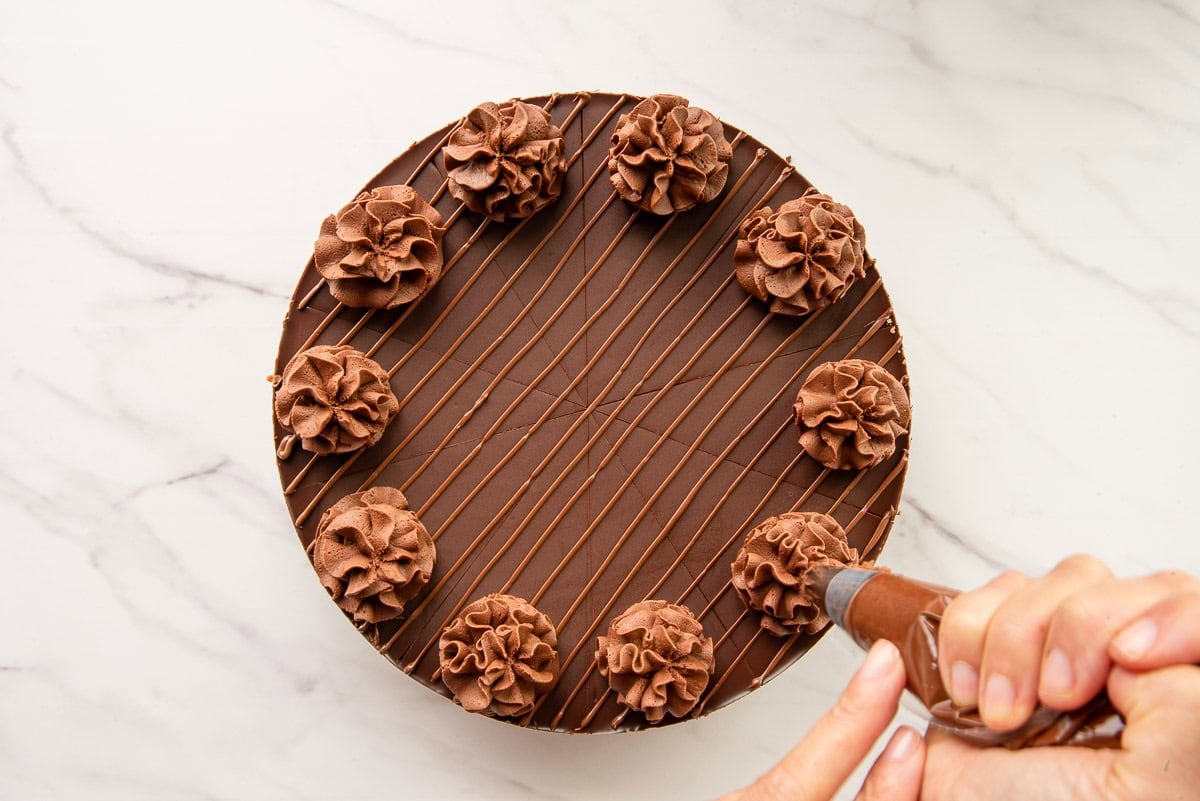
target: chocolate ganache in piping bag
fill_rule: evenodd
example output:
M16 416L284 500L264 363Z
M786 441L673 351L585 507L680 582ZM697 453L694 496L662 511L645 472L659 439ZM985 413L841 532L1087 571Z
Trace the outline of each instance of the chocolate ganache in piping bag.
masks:
M1103 692L1080 708L1065 713L1039 705L1025 724L1013 731L1001 733L987 728L974 707L957 707L951 702L938 672L938 633L943 611L958 591L874 570L817 567L810 583L816 604L864 649L880 638L895 643L902 655L907 675L907 687L930 711L930 726L950 732L971 743L986 746L1003 746L1010 749L1051 745L1119 747L1124 722Z

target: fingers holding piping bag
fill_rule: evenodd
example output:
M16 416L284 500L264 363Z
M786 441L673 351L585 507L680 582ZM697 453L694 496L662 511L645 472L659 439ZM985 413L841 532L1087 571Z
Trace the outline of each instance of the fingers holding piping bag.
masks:
M1049 573L1017 589L999 605L988 622L979 670L979 713L985 723L995 731L1012 731L1027 720L1037 704L1039 683L1047 634L1064 601L1111 578L1112 574L1105 565L1093 557L1073 556L1062 561ZM1057 667L1057 659L1052 661L1051 667Z
M996 610L1009 596L1034 581L1029 577L1016 571L1008 571L977 590L958 595L943 612L939 634L939 670L944 685L955 704L965 707L973 706L978 702L979 682L979 667L981 663L988 624Z
M1158 604L1177 597L1181 591L1198 587L1196 580L1175 571L1136 578L1111 578L1085 588L1065 599L1055 612L1046 636L1038 688L1040 701L1053 708L1063 710L1078 708L1103 689L1113 664L1111 643L1117 635L1137 621ZM1145 626L1134 630L1128 642L1134 645L1144 636ZM1161 661L1144 667L1158 667L1169 663Z
M1110 643L1109 654L1114 662L1130 669L1144 670L1173 665L1200 664L1200 580L1181 574L1174 574L1181 583L1180 591L1163 599L1120 630Z
M854 801L919 801L924 764L925 743L921 736L912 728L904 726L897 730L870 770Z

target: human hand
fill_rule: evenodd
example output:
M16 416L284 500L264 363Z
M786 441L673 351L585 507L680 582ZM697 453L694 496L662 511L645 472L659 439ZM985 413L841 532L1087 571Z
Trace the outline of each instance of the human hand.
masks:
M937 801L1027 798L1132 801L1200 799L1200 666L1200 581L1174 571L1136 579L1116 579L1102 563L1089 557L1071 557L1039 580L1008 572L981 589L956 597L943 614L939 639L939 660L943 681L957 705L978 705L981 718L993 729L1004 732L1020 727L1038 702L1058 710L1077 709L1103 688L1127 722L1120 749L1040 748L1015 751L976 748L939 731L929 735L921 799Z
M879 641L871 648L866 659L830 711L818 721L800 743L769 771L748 787L723 797L720 801L829 801L867 754L894 717L905 682L903 663L895 646L886 641ZM895 733L869 773L857 797L861 801L916 801L920 792L924 744L917 732L902 726Z

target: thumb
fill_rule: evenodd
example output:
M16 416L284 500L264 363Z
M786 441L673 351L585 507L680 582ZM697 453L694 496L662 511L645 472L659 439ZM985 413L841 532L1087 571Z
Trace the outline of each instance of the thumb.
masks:
M898 650L889 642L881 640L873 645L867 657L831 710L820 719L798 745L778 763L739 796L743 801L829 801L868 753L875 742L887 727L896 711L905 680L905 672Z
M917 732L906 726L898 729L871 769L855 801L917 801L920 791L924 757L924 742Z
M1012 751L998 747L985 748L972 745L947 732L931 729L926 737L927 747L921 801L1011 801L1017 799L1035 798L1044 801L1074 801L1081 798L1097 799L1109 797L1101 790L1118 751L1064 746L1034 748Z

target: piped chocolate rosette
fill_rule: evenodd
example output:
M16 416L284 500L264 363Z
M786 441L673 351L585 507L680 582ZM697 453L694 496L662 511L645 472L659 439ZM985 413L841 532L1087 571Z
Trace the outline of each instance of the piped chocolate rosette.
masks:
M810 456L829 468L839 470L872 468L892 456L900 438L908 433L911 411L908 395L902 383L885 368L874 362L858 358L822 364L815 369L800 389L793 408L794 420L800 432L799 443Z
M606 635L599 637L596 658L600 673L608 679L610 688L616 691L620 702L631 709L643 713L649 722L659 723L669 714L677 719L686 716L697 706L715 668L713 639L704 634L703 627L688 608L660 600L647 600L631 606L611 622Z
M566 164L563 134L541 107L518 100L513 100L502 104L484 103L472 109L452 133L443 151L443 159L450 193L464 203L467 208L497 221L530 217L560 196Z
M399 490L387 487L376 487L343 497L323 514L318 524L312 555L313 565L322 584L337 604L360 626L402 618L406 603L416 596L431 578L436 557L436 549L430 536Z
M439 642L440 676L458 703L466 710L491 715L509 717L522 715L532 710L535 702L554 685L559 673L556 630L549 618L523 599L503 594L492 594L472 603L442 632Z
M775 211L769 205L755 210L741 224L735 252L735 274L742 288L760 300L767 301L771 312L792 315L804 315L823 308L843 297L856 280L864 276L871 262L865 251L865 231L851 210L811 187L801 197L786 201Z
M810 579L812 569L819 567L842 568L859 564L859 552L848 544L846 533L833 517L819 512L787 512L768 518L749 532L732 566L732 585L747 607L761 613L760 626L778 637L800 633L815 634L830 622L818 606Z
M384 186L366 191L322 223L320 235L314 246L314 261L317 269L327 281L332 295L348 307L389 309L413 302L430 290L439 278L443 267L442 239L444 234L442 215L409 186Z
M332 346L320 345L298 352L287 364L277 382L274 405L277 420L282 427L292 432L293 439L280 444L279 457L286 459L296 438L305 450L321 455L345 453L360 450L378 442L388 424L399 408L399 403L391 388L388 374L378 363L349 345Z
M661 215L684 211L715 198L725 187L732 150L720 121L708 111L690 105L687 99L676 95L659 94L643 100L631 111L621 116L612 135L608 163L612 185L623 199L646 211Z

